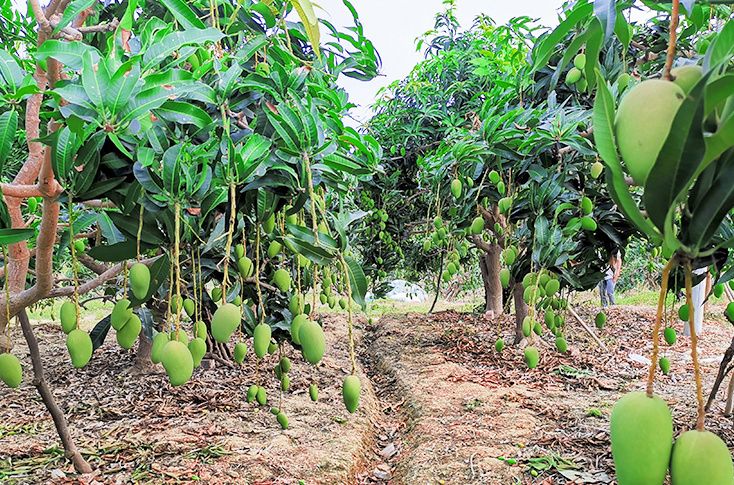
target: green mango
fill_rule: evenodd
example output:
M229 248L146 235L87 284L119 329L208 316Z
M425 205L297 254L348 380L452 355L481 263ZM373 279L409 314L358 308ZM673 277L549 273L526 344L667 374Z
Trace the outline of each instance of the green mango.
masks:
M71 301L65 301L62 305L60 309L60 319L63 332L68 335L72 330L76 329L78 325L77 314L77 309L75 304Z
M187 345L177 340L171 340L165 346L162 351L162 364L169 378L170 384L174 387L180 386L189 381L193 373L194 365L193 357Z
M651 399L643 392L633 392L625 395L614 404L610 421L612 453L619 485L642 485L663 484L670 460L673 436L673 429L671 413L665 401L654 395Z
M451 182L450 186L450 190L454 198L460 198L462 194L462 182L458 179L453 179Z
M216 310L212 318L211 325L211 332L215 341L222 343L229 341L232 334L239 326L241 321L241 308L231 303L225 303Z
M283 292L288 292L291 287L291 277L290 273L286 270L281 268L276 271L273 276L272 282L277 287Z
M527 316L528 317L524 317L522 324L522 332L525 337L529 337L532 331L533 326L533 322L531 317Z
M290 298L289 305L289 310L294 317L299 314L303 312L303 306L304 302L302 294L295 294Z
M310 398L313 402L317 402L319 396L318 387L315 383L311 383L309 387L309 394Z
M287 373L290 371L291 367L291 363L290 359L286 356L283 356L280 360L279 364L280 368L283 373Z
M573 61L574 67L575 67L580 70L581 70L585 69L586 63L586 56L584 53L580 53L575 56L575 57Z
M217 286L212 289L211 294L211 298L215 303L221 300L222 296L222 291L221 287Z
M129 269L129 279L132 292L138 300L142 300L146 297L149 290L151 277L149 268L145 264L137 262Z
M325 352L325 336L322 327L317 323L312 321L308 321L301 326L299 336L302 348L303 355L306 361L312 364L317 364L322 358Z
M734 323L734 302L729 302L725 310L725 315L729 321L730 323Z
M262 224L263 229L266 234L271 234L273 231L275 227L275 214L271 214Z
M158 332L154 337L152 342L151 351L151 361L156 364L162 362L163 353L163 349L170 340L170 334L166 332Z
M722 284L715 284L713 288L713 293L716 298L721 298L724 292L724 285Z
M73 367L78 368L82 368L88 363L92 356L93 352L93 346L91 338L88 333L78 329L74 329L68 334L66 343L67 349L70 355Z
M114 306L110 316L111 327L118 331L122 328L133 315L133 311L130 307L131 303L129 299L120 299Z
M196 308L195 307L195 303L192 299L186 298L183 302L183 307L185 312L189 317L193 319L195 315Z
M0 380L6 385L11 388L18 388L22 382L22 368L19 360L15 355L8 353L2 353L0 356Z
M501 178L499 173L495 170L491 170L489 174L489 179L491 183L496 185L496 184L500 182Z
M283 412L279 412L276 418L282 429L288 429L289 425L289 422L287 417Z
M238 271L241 277L245 279L251 277L253 273L254 265L252 261L249 257L244 256L239 258L237 262Z
M561 353L566 353L568 349L568 345L566 339L561 335L560 335L556 337L555 342L556 349Z
M532 346L530 346L525 348L524 353L524 359L526 364L529 369L533 369L536 368L539 362L540 356L539 352L537 348Z
M236 363L241 364L243 363L248 350L247 344L243 342L239 342L235 345L233 355L234 353L234 359Z
M669 358L665 357L661 357L658 362L660 369L664 375L668 375L669 371L670 371L670 362Z
M308 316L304 314L301 314L296 316L293 320L291 324L290 332L293 343L300 345L300 330L304 323L308 322Z
M556 279L550 279L545 285L545 289L547 297L548 296L553 296L557 294L560 289L560 281Z
M568 85L572 85L576 83L581 80L582 75L582 71L576 67L572 67L567 73L565 77L565 83Z
M472 222L470 227L470 231L472 234L477 235L481 234L484 230L485 226L485 222L483 218L484 217L478 216Z
M290 380L288 376L284 374L280 377L281 387L281 391L286 392L287 392L290 386Z
M245 256L245 248L243 244L237 244L235 247L235 254L237 261Z
M691 430L680 434L673 447L670 467L671 485L731 485L734 481L734 468L731 455L725 442L715 434L708 431Z
M359 378L354 375L349 375L343 380L342 395L345 406L350 413L354 413L359 405L361 389L361 384Z
M268 347L269 347L272 335L272 330L269 325L262 323L256 326L254 330L254 351L258 358L263 358L268 352Z
M685 322L689 322L689 318L690 314L689 309L689 305L687 304L682 304L678 311L679 319Z
M205 340L206 340L207 334L207 329L206 324L202 321L197 321L194 325L194 336L197 338L201 338Z
M201 362L207 350L206 341L202 338L198 337L191 340L188 345L188 348L192 356L194 368L198 368L201 364Z
M116 333L116 338L119 345L124 349L128 350L132 348L138 337L142 329L142 324L140 319L137 315L133 314L128 320L126 324Z
M503 268L500 270L499 277L502 288L508 288L510 283L511 275L510 270L507 268Z
M255 401L259 388L257 385L250 385L247 392L246 396L246 400L249 404Z
M269 259L273 259L279 255L282 249L282 244L277 241L271 241L268 247L267 252Z
M504 341L502 338L498 338L495 343L495 351L499 353L503 351L504 347L505 346Z
M593 163L591 168L590 173L593 179L598 179L601 175L603 171L604 167L603 163L596 161L598 162Z
M510 266L515 262L517 255L515 251L512 247L511 247L504 249L501 254L504 261L507 266Z
M589 231L591 232L596 231L598 226L597 225L596 221L590 216L585 216L581 218L581 226L585 231Z
M676 343L677 339L677 335L675 329L672 327L666 327L664 331L664 336L665 340L668 345L673 345Z
M597 328L601 330L605 325L607 320L606 316L604 312L598 312L595 317L595 324Z
M171 341L175 340L180 342L187 346L188 346L189 342L189 339L187 334L184 329L180 329L178 330L174 330L170 332L170 339Z
M261 405L266 405L267 401L267 393L265 388L261 386L259 386L257 390L256 397L257 402Z

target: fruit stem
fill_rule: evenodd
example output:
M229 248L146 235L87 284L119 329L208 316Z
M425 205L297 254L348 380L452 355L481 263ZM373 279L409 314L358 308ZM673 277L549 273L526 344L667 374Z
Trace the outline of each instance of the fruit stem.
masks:
M671 72L676 50L677 32L679 21L679 8L680 0L672 0L672 8L669 32L669 42L667 50L666 60L663 78L671 81L672 79Z
M139 213L139 224L137 232L136 243L136 258L138 262L141 260L141 253L140 249L143 224L144 206L141 202Z
M256 230L255 255L255 282L258 298L258 305L260 308L260 323L264 323L265 319L265 310L259 278L260 278L260 226L258 223Z
M74 221L74 217L72 195L73 194L69 193L68 207L69 215L69 224L70 246L72 262L71 261L72 269L74 290L73 297L75 307L76 319L76 328L79 329L79 322L80 314L78 301L79 297L78 289L79 285L78 276L78 270L76 253L74 227L73 228Z
M356 372L356 368L355 345L353 335L353 326L352 295L351 284L347 265L342 254L340 254L340 259L344 273L344 278L347 288L348 322L348 330L349 350L351 365L351 373L353 376Z
M703 432L705 428L705 408L703 396L701 374L700 366L698 360L697 347L698 339L695 326L695 311L692 299L692 270L690 260L685 263L685 281L686 299L689 309L689 327L691 338L691 355L694 371L694 377L696 386L697 414L696 429Z
M652 340L653 346L650 366L648 375L646 392L648 397L653 397L653 387L659 352L659 338L660 330L666 297L668 289L668 282L671 270L677 265L677 260L674 255L668 262L664 268L662 274L661 286L659 295L656 319L653 328Z
M5 335L8 339L8 349L0 348L0 353L6 352L10 352L10 332L9 330L11 318L10 305L9 272L6 266L4 273L4 282L5 304L6 321L7 323L5 327ZM7 266L8 258L7 247L4 245L1 246L2 250L3 260Z
M174 207L175 213L175 232L174 255L174 261L176 273L175 275L176 281L176 296L177 306L175 314L176 330L176 339L179 338L178 333L180 329L180 316L182 308L181 291L180 249L180 203L176 202Z
M225 251L223 275L222 286L222 302L227 303L228 270L234 231L236 222L236 202L235 198L236 194L235 186L234 182L230 182L229 186L230 208L229 228L225 247Z

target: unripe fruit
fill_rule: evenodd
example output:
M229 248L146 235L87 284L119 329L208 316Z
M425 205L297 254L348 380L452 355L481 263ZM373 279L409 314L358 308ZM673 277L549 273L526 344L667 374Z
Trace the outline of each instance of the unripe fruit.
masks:
M724 288L723 284L715 284L713 288L713 293L716 298L721 298L724 292Z
M506 193L506 186L504 182L503 181L499 181L496 186L499 194L504 196Z
M581 204L580 204L582 212L584 215L588 215L592 213L593 211L593 203L590 198L589 198L585 196L581 199Z
M477 235L481 234L483 231L485 226L484 219L480 216L474 219L470 227L470 230L472 234Z
M499 173L495 170L491 170L489 174L489 178L490 182L496 185L496 184L500 182L501 178Z
M606 316L604 312L599 312L595 317L595 324L598 329L602 329L605 326L606 322Z
M671 327L667 327L664 331L664 336L665 340L668 345L673 345L676 343L677 337L675 329Z
M311 383L309 387L309 394L310 398L313 402L317 402L318 400L318 387L315 383Z
M620 74L616 81L618 85L619 89L620 92L624 90L629 84L631 77L628 73L624 73Z
M670 465L671 485L731 485L734 481L734 468L728 446L716 435L708 431L691 430L680 435L674 443Z
M596 231L597 227L597 224L595 220L590 216L585 216L581 218L581 225L584 230L589 231Z
M730 323L734 323L734 302L730 302L729 304L728 302L725 312L725 314Z
M188 348L192 356L193 363L195 368L199 367L207 349L206 342L203 338L198 337L191 340L188 345Z
M276 418L282 429L288 429L289 425L289 422L287 417L283 412L279 412Z
M180 312L183 307L183 299L181 296L177 295L173 295L170 300L170 306L172 314L177 315L175 314L181 313Z
M244 257L239 258L237 262L238 272L242 278L248 278L252 276L254 266L252 260L248 257L244 256Z
M286 356L285 356L283 357L282 357L279 363L280 368L282 372L287 373L290 371L291 367L291 363L290 359Z
M272 214L264 221L263 220L262 226L265 233L268 234L272 233L275 227L275 216L276 215Z
M281 268L276 271L273 276L273 282L282 292L286 292L290 290L291 284L291 277L290 273L286 270Z
M524 353L524 359L526 364L529 369L533 369L537 367L540 357L538 349L535 347L530 346L525 348Z
M688 304L682 304L678 311L679 319L685 322L688 322L690 317L689 306Z
M662 484L665 480L672 447L673 430L671 414L666 403L656 395L650 398L643 392L635 392L627 394L617 401L612 411L610 424L612 453L619 485L631 485Z
M512 206L512 198L508 197L504 197L498 201L498 207L501 213L504 214L510 213L509 212Z
M308 321L301 326L299 336L301 343L303 355L306 361L312 364L317 364L323 357L325 350L325 338L323 330L318 323L312 321Z
M566 353L568 349L568 345L566 339L562 336L558 336L555 341L556 349L561 353Z
M144 299L147 295L149 288L151 275L148 267L142 263L136 263L130 268L129 275L130 287L135 297L140 300Z
M511 277L510 269L506 268L502 268L500 271L499 276L500 282L502 287L504 288L508 288Z
M19 360L15 355L8 353L2 353L0 356L0 380L6 385L11 388L18 388L22 381L22 368Z
M172 340L163 348L162 363L169 378L170 384L175 387L182 385L189 381L193 373L194 364L192 355L186 345L177 340Z
M308 320L308 316L304 314L296 315L291 324L290 332L293 343L300 345L300 332L301 328Z
M517 254L516 254L515 250L511 247L507 248L502 251L502 257L506 265L510 266L515 262Z
M162 362L163 353L163 349L170 340L170 335L166 332L158 332L153 338L151 349L151 361L156 364Z
M245 256L245 248L243 244L237 244L235 247L235 254L237 261Z
M267 354L271 339L272 335L272 330L270 326L266 324L262 323L256 326L254 330L254 351L258 358L263 358Z
M206 340L207 334L207 329L206 324L202 321L197 321L194 325L194 336L197 338L201 338L205 340Z
M577 69L582 70L585 68L586 64L586 56L584 53L580 53L575 56L573 63L574 65Z
M211 299L215 302L217 302L221 300L222 296L222 291L221 287L214 287L211 292Z
M565 79L565 84L572 85L576 83L581 79L582 75L581 70L573 66L567 73Z
M267 353L272 355L273 354L278 350L278 346L275 342L271 341L268 346L267 351Z
M623 97L618 109L615 122L615 130L618 147L628 171L637 184L644 186L648 176L667 138L676 114L685 97L684 91L677 85L669 81L652 79L644 81L633 88Z
M67 335L66 346L71 358L72 364L75 368L82 368L88 363L92 356L93 352L93 346L91 338L88 333L78 329L74 329Z
M345 310L347 307L348 302L346 298L345 297L341 297L339 300L339 305L342 310Z
M116 332L116 338L119 345L124 349L128 350L132 348L138 337L142 328L142 324L140 318L136 315L133 314L123 327Z
M560 287L560 281L556 279L551 279L546 283L545 287L546 295L550 297L551 296L553 296L559 291Z
M189 317L189 318L193 318L195 314L195 303L192 299L186 298L183 302L183 306L184 310Z
M77 328L78 321L77 320L76 305L71 301L65 301L62 305L60 311L60 319L63 332L68 335L71 331Z
M255 398L256 398L259 387L256 385L250 385L247 392L246 399L247 402L250 403L254 402Z
M600 162L596 161L592 166L590 172L593 179L598 179L599 177L602 173L604 169L604 165Z
M495 348L496 352L500 353L503 351L504 347L505 346L504 341L502 338L498 338L495 343Z
M345 378L343 382L342 395L345 406L350 413L354 413L359 405L361 386L359 378L354 375L350 375Z
M538 335L542 335L543 332L542 327L538 321L534 321L533 326L533 332Z
M438 215L433 219L434 228L438 230L439 229L443 227L443 221L441 216L439 215Z
M683 93L689 93L692 89L700 80L703 76L703 70L701 66L697 65L686 65L684 66L678 67L671 70L671 74L673 78L673 82L682 89Z
M664 375L668 375L669 371L670 371L670 362L669 358L665 357L661 357L658 362L660 369Z
M248 350L246 343L242 342L239 342L235 345L233 355L234 353L234 359L237 364L242 364L244 360Z
M293 316L295 316L302 312L303 308L303 296L299 294L294 294L291 298L289 302L289 310Z
M268 248L267 253L269 258L272 259L274 258L281 252L282 248L282 244L276 241L271 241Z
M290 380L288 376L284 374L280 377L281 389L281 391L286 392L287 392L290 386Z
M267 393L265 388L261 386L259 386L257 390L256 397L257 402L261 405L265 405L267 402Z
M453 196L457 199L461 197L462 191L462 184L460 180L458 179L453 179L450 185L450 190Z
M175 340L180 342L187 346L188 346L189 342L189 338L186 332L182 329L177 329L179 330L174 330L170 332L170 340L173 341Z
M232 334L239 326L241 321L241 308L231 303L225 303L214 312L211 323L211 333L215 341L222 343L229 341Z

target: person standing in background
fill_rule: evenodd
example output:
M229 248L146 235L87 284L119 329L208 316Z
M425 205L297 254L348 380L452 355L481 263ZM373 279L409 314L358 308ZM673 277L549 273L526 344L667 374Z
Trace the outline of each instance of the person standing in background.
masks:
M614 294L616 284L621 274L622 259L620 251L610 253L609 263L604 279L599 283L600 297L602 309L616 304Z

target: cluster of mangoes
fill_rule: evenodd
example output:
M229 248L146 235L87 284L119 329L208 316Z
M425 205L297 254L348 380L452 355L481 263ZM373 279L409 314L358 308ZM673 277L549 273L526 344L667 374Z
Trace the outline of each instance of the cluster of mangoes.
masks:
M586 57L585 53L578 53L573 60L573 65L567 72L565 78L565 83L569 86L575 86L579 92L585 92L588 86L588 82L585 77Z

